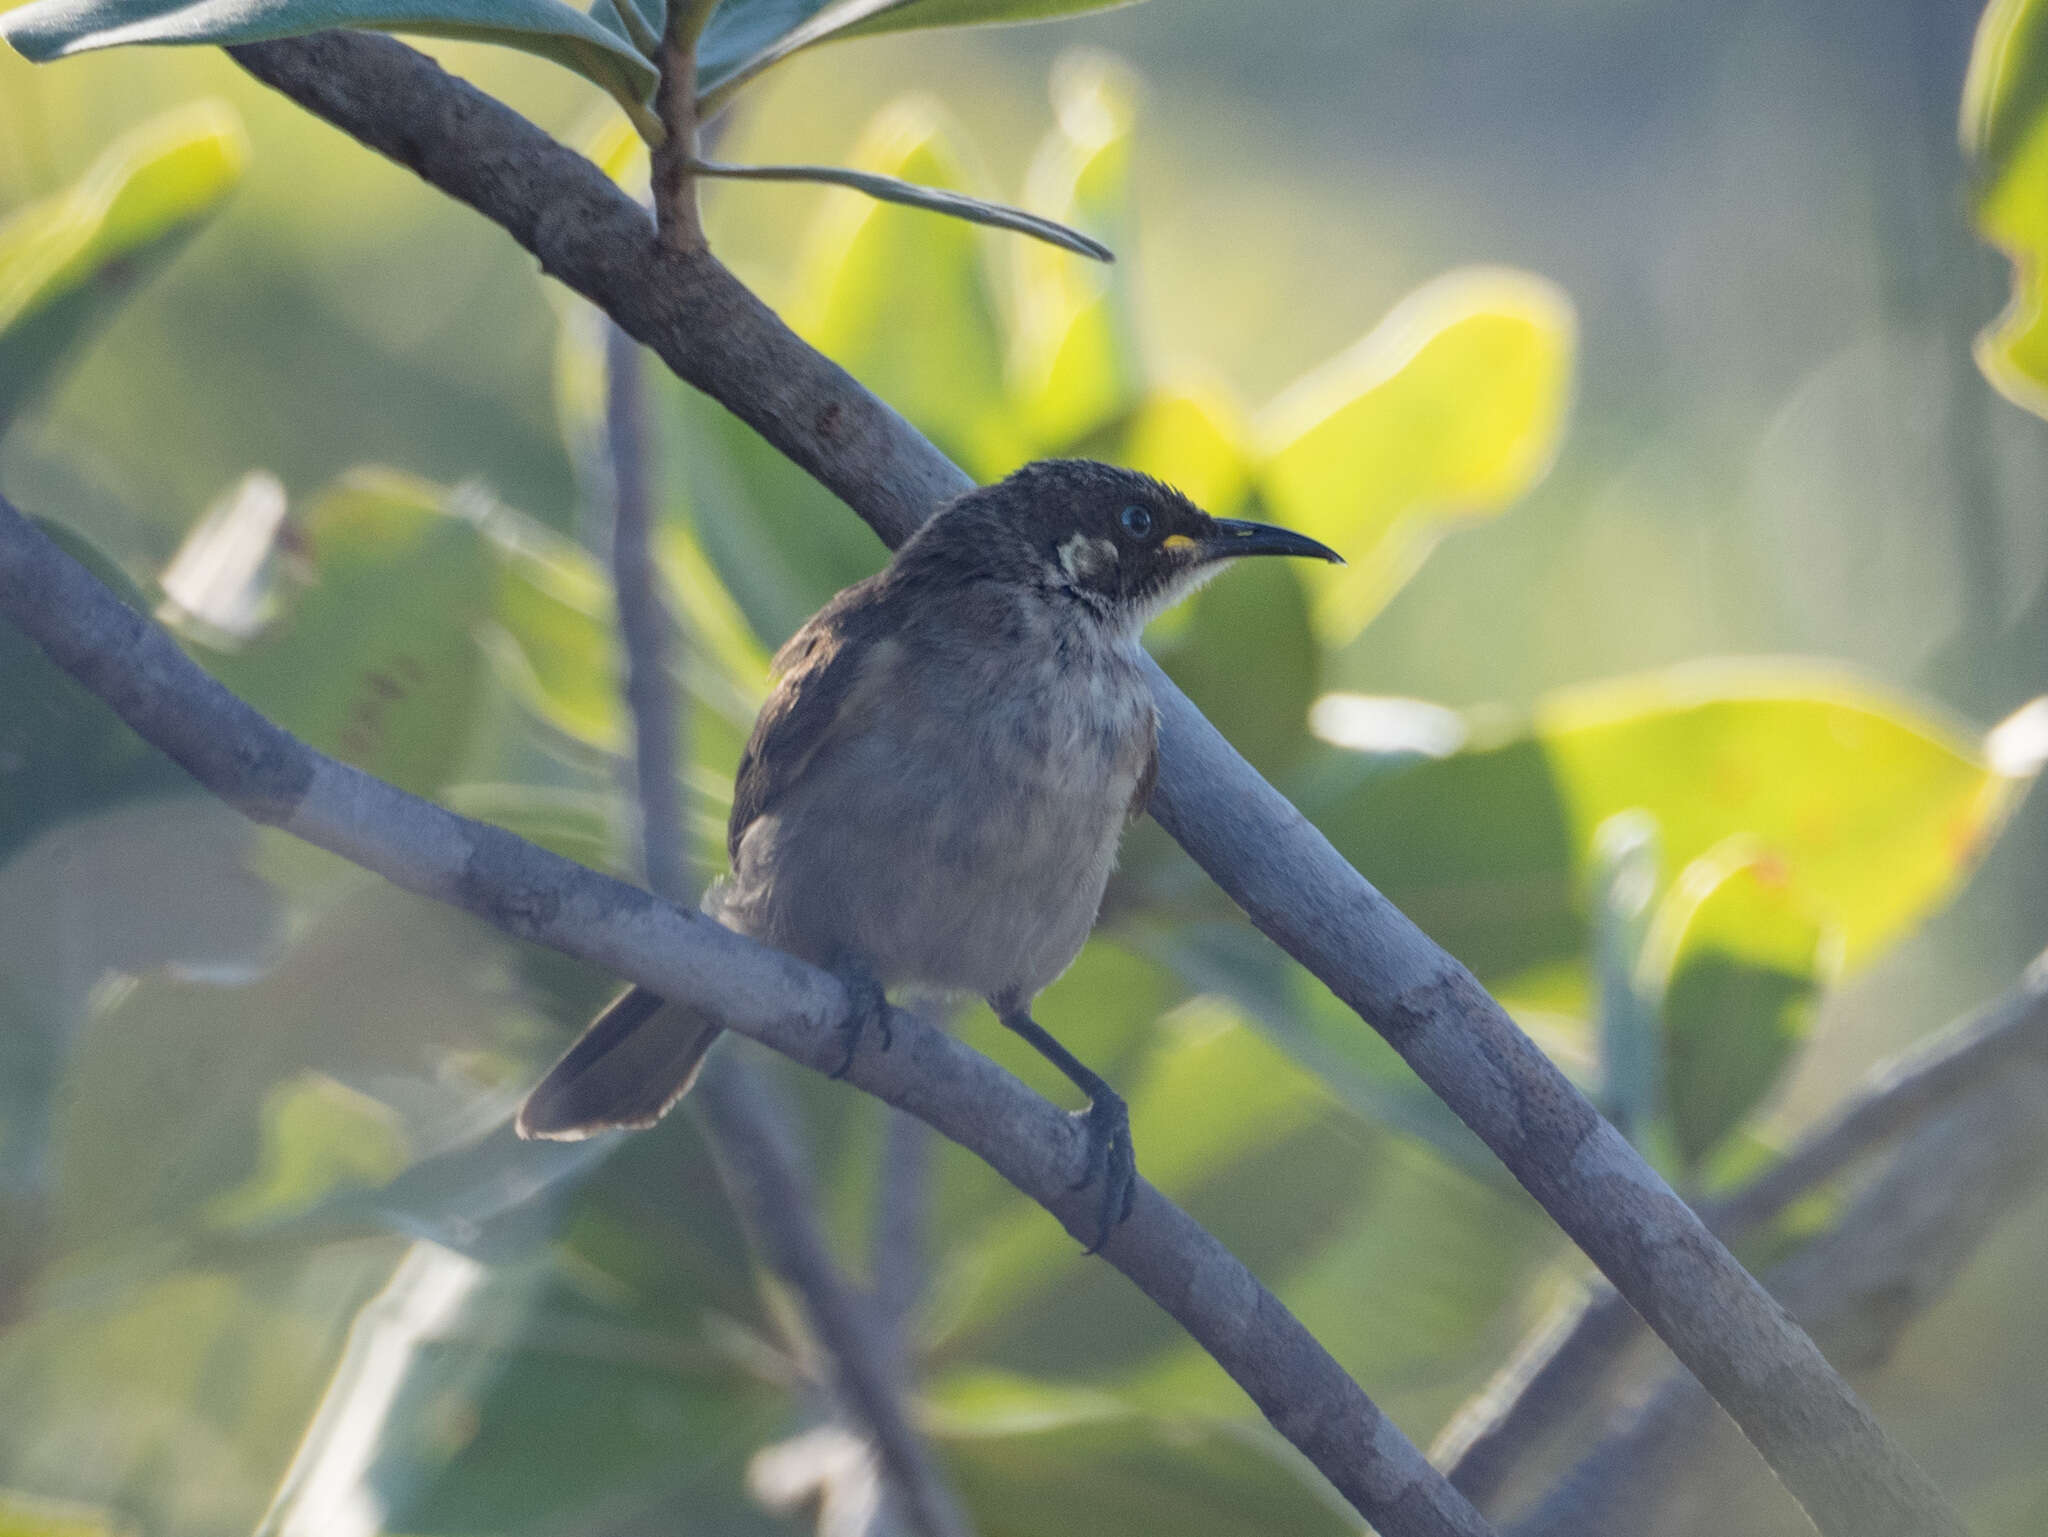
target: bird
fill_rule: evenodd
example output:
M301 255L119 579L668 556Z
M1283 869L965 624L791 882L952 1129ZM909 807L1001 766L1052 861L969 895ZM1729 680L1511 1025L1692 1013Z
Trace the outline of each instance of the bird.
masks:
M837 594L778 651L773 686L739 762L727 835L731 872L707 889L702 910L728 927L836 974L854 1003L841 1027L844 1075L872 1026L887 1049L889 987L977 996L1084 1094L1085 1166L1073 1189L1101 1185L1092 1254L1130 1213L1137 1176L1125 1100L1032 1018L1034 998L1072 964L1094 926L1125 825L1145 811L1156 777L1158 716L1140 661L1145 624L1239 558L1280 555L1343 561L1321 542L1276 525L1208 515L1172 486L1133 470L1087 459L1048 459L951 499L906 540L882 570ZM704 1013L633 986L601 1012L525 1100L514 1123L520 1137L565 1140L656 1123L689 1089L722 1027Z

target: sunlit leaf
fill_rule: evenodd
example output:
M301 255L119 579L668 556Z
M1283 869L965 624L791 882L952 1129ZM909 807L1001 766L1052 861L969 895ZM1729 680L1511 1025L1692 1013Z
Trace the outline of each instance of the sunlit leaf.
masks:
M216 211L239 180L249 154L237 116L223 102L197 102L144 124L108 148L74 188L17 210L0 225L0 427L18 412L140 283L159 270ZM8 35L23 10L0 14L0 35Z
M1317 820L1349 857L1438 940L1497 983L1563 966L1579 978L1556 1002L1582 1007L1586 932L1582 893L1595 829L1617 812L1640 808L1658 823L1667 871L1681 870L1731 835L1751 835L1838 945L1846 968L1864 964L1951 897L2003 824L2039 763L2016 752L1996 755L1919 706L1812 663L1709 663L1563 691L1542 700L1528 725L1504 732L1497 723L1464 749L1373 774L1317 808ZM1317 730L1344 746L1343 713L1318 703Z
M1542 478L1557 451L1571 391L1576 326L1568 298L1546 280L1506 269L1474 269L1443 276L1408 297L1354 348L1292 386L1266 413L1261 491L1278 520L1315 536L1342 552L1349 566L1318 584L1318 615L1328 641L1348 641L1412 574L1446 530L1502 513Z
M1961 118L1962 145L1971 162L1974 214L1980 235L2005 253L2013 265L2012 295L2003 313L1977 336L1975 352L1982 371L2007 398L2039 415L2048 416L2048 6L2037 0L1991 0L1979 21L1964 89Z
M1039 452L1072 452L1088 435L1121 416L1140 398L1143 370L1131 293L1130 143L1136 85L1129 73L1101 55L1065 57L1054 70L1052 92L1056 126L1040 145L1025 179L1024 204L1098 235L1127 258L1115 268L1094 267L1036 247L1017 246L1018 324L1010 368L1012 392Z
M792 318L799 332L912 420L951 456L982 477L1002 472L1026 456L1006 406L1002 317L979 234L968 226L845 194L829 199L814 232ZM960 187L968 178L952 135L928 103L905 101L886 109L872 124L853 157L858 166L930 186Z
M357 472L318 499L295 527L293 538L304 565L295 590L282 595L282 618L245 647L205 658L227 685L311 744L414 791L431 792L445 782L462 756L477 706L484 665L475 634L493 611L496 581L492 557L476 521L440 488L387 473Z
M647 133L660 137L659 123L648 108L656 79L653 65L620 36L562 0L33 0L0 16L0 36L37 64L91 50L136 44L236 44L299 36L336 27L396 31L502 45L538 55L579 73L611 94Z
M1155 389L1146 394L1123 424L1117 461L1154 475L1179 489L1212 515L1229 516L1241 509L1248 496L1252 472L1245 443L1245 425L1237 409L1220 388L1190 385Z
M1679 1155L1690 1169L1701 1164L1768 1091L1810 1027L1819 991L1835 974L1833 934L1809 910L1781 865L1751 836L1736 836L1692 862L1660 905L1645 951L1645 967L1661 995L1665 1034L1665 1096Z

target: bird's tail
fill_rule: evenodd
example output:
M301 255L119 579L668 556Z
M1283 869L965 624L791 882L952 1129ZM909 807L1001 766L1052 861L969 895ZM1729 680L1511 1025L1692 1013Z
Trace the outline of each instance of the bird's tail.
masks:
M520 1137L570 1141L611 1129L640 1129L653 1125L692 1087L706 1054L722 1032L720 1025L687 1006L671 1003L636 985L625 991L597 1017L522 1104L514 1126Z

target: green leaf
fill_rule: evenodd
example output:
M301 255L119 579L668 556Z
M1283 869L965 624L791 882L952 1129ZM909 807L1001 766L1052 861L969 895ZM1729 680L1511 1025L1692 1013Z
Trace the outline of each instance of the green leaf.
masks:
M2048 7L2039 0L1991 0L1978 24L1964 89L1961 115L1962 146L1970 162L1975 220L1980 236L2006 253L2013 266L2013 293L2003 313L1977 336L1974 355L1987 378L2013 402L2048 417L2048 109Z
M496 507L483 522L495 568L492 615L496 622L486 633L485 645L500 674L524 705L557 729L609 752L623 751L627 741L619 693L620 666L611 590L604 574L587 552L510 510Z
M658 140L663 134L649 107L657 75L653 65L620 36L562 0L195 0L33 0L0 16L0 36L37 64L91 50L136 44L229 45L298 36L334 28L396 31L501 45L538 55L584 76L613 96L645 133Z
M1128 1537L1288 1537L1356 1533L1358 1527L1305 1462L1264 1425L1229 1419L1145 1414L1109 1393L988 1371L959 1372L936 1386L930 1405L935 1441L977 1527L986 1531L1115 1532Z
M1663 1076L1663 1046L1654 994L1638 977L1651 921L1653 897L1658 885L1658 847L1656 823L1644 813L1631 809L1606 820L1594 832L1591 880L1596 1002L1599 1031L1601 1108L1612 1123L1632 1142L1655 1115Z
M795 329L919 425L941 448L979 477L1007 470L1026 455L1010 415L1004 377L1006 341L999 304L977 232L957 222L936 223L916 212L842 196L828 202L815 228L799 293L792 307ZM903 100L884 110L870 126L852 157L860 167L930 186L959 187L968 178L953 134L930 103Z
M214 1199L208 1210L213 1221L231 1228L302 1211L340 1187L380 1185L393 1178L408 1163L405 1135L389 1108L321 1074L302 1074L272 1089L263 1106L260 1162L246 1182Z
M1688 1170L1697 1170L1754 1108L1774 1082L1811 1025L1820 988L1834 977L1835 953L1830 931L1804 905L1781 865L1750 836L1736 836L1691 863L1660 906L1644 955L1650 981L1661 990L1665 1033L1666 1097L1678 1152Z
M1462 749L1387 770L1385 759L1367 762L1361 783L1329 791L1310 810L1341 849L1432 935L1489 979L1565 1009L1583 1009L1588 933L1582 900L1595 830L1613 814L1639 808L1657 821L1667 870L1682 869L1734 834L1753 836L1838 945L1845 968L1864 965L1952 896L2001 827L2039 764L2016 751L1993 754L1926 710L1830 669L1797 662L1707 663L1563 691L1542 700L1527 725L1492 729ZM1341 695L1317 702L1316 730L1340 746L1369 747L1375 714L1365 700L1353 732Z
M1213 515L1228 516L1242 509L1248 500L1252 476L1241 413L1220 386L1203 382L1161 387L1146 394L1122 424L1118 461L1168 481Z
M1113 253L1103 244L1060 223L1014 207L939 188L920 185L895 177L851 168L810 164L788 165L747 165L699 160L691 164L698 175L727 179L836 185L860 192L871 198L1026 235L1059 248L1104 262L1114 261Z
M1351 639L1410 577L1443 534L1457 525L1498 516L1542 478L1556 454L1569 406L1576 326L1568 297L1545 280L1503 268L1450 273L1410 295L1355 347L1291 387L1264 415L1261 492L1278 519L1340 550L1349 565L1318 582L1318 617L1328 642Z
M1038 247L1016 248L1018 323L1011 366L1011 388L1038 452L1071 454L1091 434L1124 416L1138 403L1144 379L1128 263L1108 270L1085 266ZM1052 92L1056 126L1041 143L1026 176L1023 201L1028 206L1101 235L1118 249L1128 249L1134 233L1130 207L1129 166L1136 83L1127 71L1099 54L1064 57L1053 69ZM1215 512L1228 510L1215 502L1201 501Z
M162 267L212 217L239 180L249 154L237 115L223 103L203 100L152 120L115 142L73 188L15 211L0 227L0 428L52 379L57 370L120 306L130 292ZM23 13L0 14L0 36Z
M722 108L737 89L768 68L806 47L836 38L919 28L1033 20L1126 3L1132 0L722 0L699 38L697 87L701 115L708 117Z
M1243 561L1198 593L1177 644L1160 652L1162 665L1224 735L1268 778L1285 775L1312 745L1308 729L1308 711L1320 688L1321 652L1312 628L1307 591L1293 561Z
M72 1501L44 1499L21 1491L0 1489L0 1537L125 1537L134 1529L119 1520L113 1510Z
M291 536L302 564L278 621L241 649L203 657L228 686L311 744L418 793L431 793L445 784L463 756L479 704L485 664L476 642L477 630L493 613L497 573L476 517L439 487L382 472L356 472L320 497Z

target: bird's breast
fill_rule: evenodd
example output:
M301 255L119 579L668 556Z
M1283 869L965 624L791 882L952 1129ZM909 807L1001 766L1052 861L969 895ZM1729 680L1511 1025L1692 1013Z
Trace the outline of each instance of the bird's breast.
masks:
M1155 711L1133 649L1088 628L1029 613L1007 616L998 634L957 640L905 638L885 681L861 688L860 715L810 767L801 793L743 841L737 886L763 896L764 936L830 965L832 949L857 954L885 980L965 989L985 995L1034 994L1068 966L1093 924L1137 786L1150 767Z

